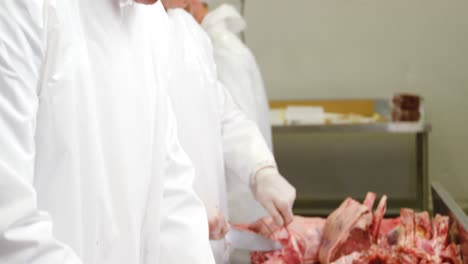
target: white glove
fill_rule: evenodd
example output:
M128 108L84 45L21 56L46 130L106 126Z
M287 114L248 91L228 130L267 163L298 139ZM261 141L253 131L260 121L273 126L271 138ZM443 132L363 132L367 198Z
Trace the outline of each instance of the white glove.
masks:
M215 213L208 219L209 225L209 234L210 240L219 240L223 239L230 228L229 224L222 213L218 210L216 209Z
M252 179L251 185L253 193L257 201L261 203L263 207L267 210L276 223L281 226L286 226L293 221L293 216L292 209L296 196L296 190L286 179L281 176L276 168L268 167L259 170Z

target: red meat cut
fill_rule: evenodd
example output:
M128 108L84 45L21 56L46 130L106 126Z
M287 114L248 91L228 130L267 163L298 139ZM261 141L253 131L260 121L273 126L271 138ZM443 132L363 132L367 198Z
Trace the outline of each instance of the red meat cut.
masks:
M386 207L386 197L384 196L378 207L378 213L373 216L371 211L376 197L376 193L368 193L362 205L360 203L348 197L338 209L333 212L327 219L323 234L322 243L319 250L319 259L322 264L328 264L333 262L343 256L349 255L354 252L360 252L368 249L378 236L379 231L378 227L382 221Z
M292 264L312 264L318 262L318 251L321 241L323 227L325 223L325 219L319 218L308 218L295 216L292 223L286 228L275 224L271 217L263 218L253 224L240 226L240 227L280 242L284 246L281 250L270 252L254 252L251 256L252 263L257 264L273 264L277 263Z

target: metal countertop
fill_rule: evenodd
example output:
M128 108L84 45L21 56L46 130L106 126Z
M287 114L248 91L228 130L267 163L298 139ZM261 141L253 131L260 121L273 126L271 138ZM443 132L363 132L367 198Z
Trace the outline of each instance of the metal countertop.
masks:
M279 133L300 132L306 133L311 132L331 132L342 133L346 132L371 133L383 133L408 134L427 133L432 130L432 126L429 124L394 122L387 123L380 123L358 124L335 124L313 125L273 125L273 132Z

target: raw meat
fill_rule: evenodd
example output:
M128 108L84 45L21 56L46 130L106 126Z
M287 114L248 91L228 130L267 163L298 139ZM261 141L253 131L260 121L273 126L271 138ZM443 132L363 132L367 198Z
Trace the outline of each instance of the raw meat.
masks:
M383 219L379 231L380 235L380 239L379 244L383 246L389 246L396 245L398 241L399 232L400 228L400 218L398 217L399 218Z
M245 225L241 227L274 240L278 241L284 246L281 250L270 252L253 252L251 256L252 263L257 264L274 264L278 263L291 264L312 264L317 262L318 258L318 250L321 242L323 226L325 225L325 219L319 218L308 218L295 216L293 222L286 228L275 224L271 217L266 217L250 225Z
M375 203L376 198L376 194L371 192L367 193L367 194L363 203L363 205L367 207L369 211L372 211L374 203Z
M342 256L348 255L354 252L364 251L370 247L373 239L371 232L371 226L373 221L373 217L371 212L376 196L374 193L368 193L363 204L360 203L350 198L346 199L339 208L332 213L327 219L323 234L322 243L319 250L319 259L322 264L328 264L338 259ZM381 205L379 209L383 210L382 217L385 212L385 206ZM381 222L381 218L377 217L375 219Z
M386 248L382 248L375 245L373 245L370 249L363 253L359 254L359 257L353 260L353 263L383 263L394 264L399 263L398 256L388 249Z
M353 252L352 254L345 256L342 257L336 260L333 264L353 264L355 261L360 259L361 257L361 253L357 252Z
M441 253L441 258L443 262L451 263L456 264L462 264L460 257L460 253L456 246L453 244L451 244L445 248Z
M375 212L373 216L373 222L371 228L372 243L377 243L379 242L380 232L381 225L386 211L387 197L384 195L380 201ZM369 209L372 210L372 209L373 208Z
M387 222L380 218L382 211L384 200L382 200L374 214L372 226L370 228L372 234L378 234L379 238L367 250L357 250L345 256L341 256L331 263L336 264L344 263L363 264L377 263L394 264L462 264L460 256L460 251L455 244L449 244L448 230L449 228L449 221L448 217L437 215L434 219L432 223L427 212L416 213L410 209L401 209L399 219L391 219ZM325 230L336 223L327 221ZM323 240L326 239L327 234L324 230L324 235ZM397 224L398 231L395 232L395 224ZM326 263L321 258L322 263ZM384 227L383 231L380 227ZM347 239L355 239L351 237ZM380 230L375 231L376 228Z
M414 224L415 218L414 211L410 209L401 209L400 214L400 225L398 241L398 245L402 247L412 247L415 245L414 240Z
M421 249L430 255L434 255L435 253L432 246L433 242L431 241L432 233L432 224L428 212L421 212L416 214L415 215L415 247Z
M375 193L368 193L362 204L350 198L346 199L327 219L315 218L295 217L293 222L286 228L277 226L271 218L264 218L253 224L242 226L246 229L280 242L284 246L281 250L270 252L255 252L250 255L253 264L311 264L315 263L330 264L462 264L461 257L461 248L450 242L449 233L449 217L437 215L432 220L427 212L416 213L412 210L404 208L400 210L400 218L384 219L387 197L382 197L374 213L372 211L376 197Z
M415 215L415 216L416 240L429 240L432 236L432 227L430 218L428 212L420 212Z

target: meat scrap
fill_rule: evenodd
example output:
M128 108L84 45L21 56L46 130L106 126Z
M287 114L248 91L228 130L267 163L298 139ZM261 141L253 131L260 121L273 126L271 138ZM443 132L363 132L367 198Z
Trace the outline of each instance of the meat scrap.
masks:
M241 227L274 240L279 241L284 247L280 250L269 252L253 252L251 255L251 261L255 264L274 264L278 263L291 264L312 264L318 262L318 250L321 242L323 226L325 225L325 219L319 218L308 218L295 216L292 223L286 228L275 224L271 217L263 218L253 224L240 226Z
M371 228L371 234L372 242L375 243L380 243L380 231L386 210L387 198L386 196L383 196L379 203L375 212L374 212L372 225Z
M413 247L415 244L415 226L414 228L415 220L415 215L413 210L404 208L400 210L400 225L399 230L398 245L404 248L405 247Z
M400 228L400 219L398 216L397 218L383 219L380 228L379 233L379 245L384 246L389 246L396 245L398 241L399 234Z
M458 247L453 244L451 244L445 248L441 253L440 256L441 260L445 263L462 264L462 262L460 258L460 251Z
M327 219L323 234L322 242L319 251L319 259L322 264L328 264L333 262L343 256L349 255L354 252L360 252L369 249L375 238L371 232L373 221L378 222L379 226L382 220L379 215L383 218L385 211L385 205L379 206L383 212L379 212L374 219L371 211L376 197L375 193L368 193L363 204L360 203L350 198L346 199L337 210L334 211ZM375 230L374 232L377 237L378 230ZM376 222L374 226L378 224Z
M335 264L352 264L356 261L359 261L361 258L362 254L357 252L353 252L352 254L345 256L343 256L332 263Z

